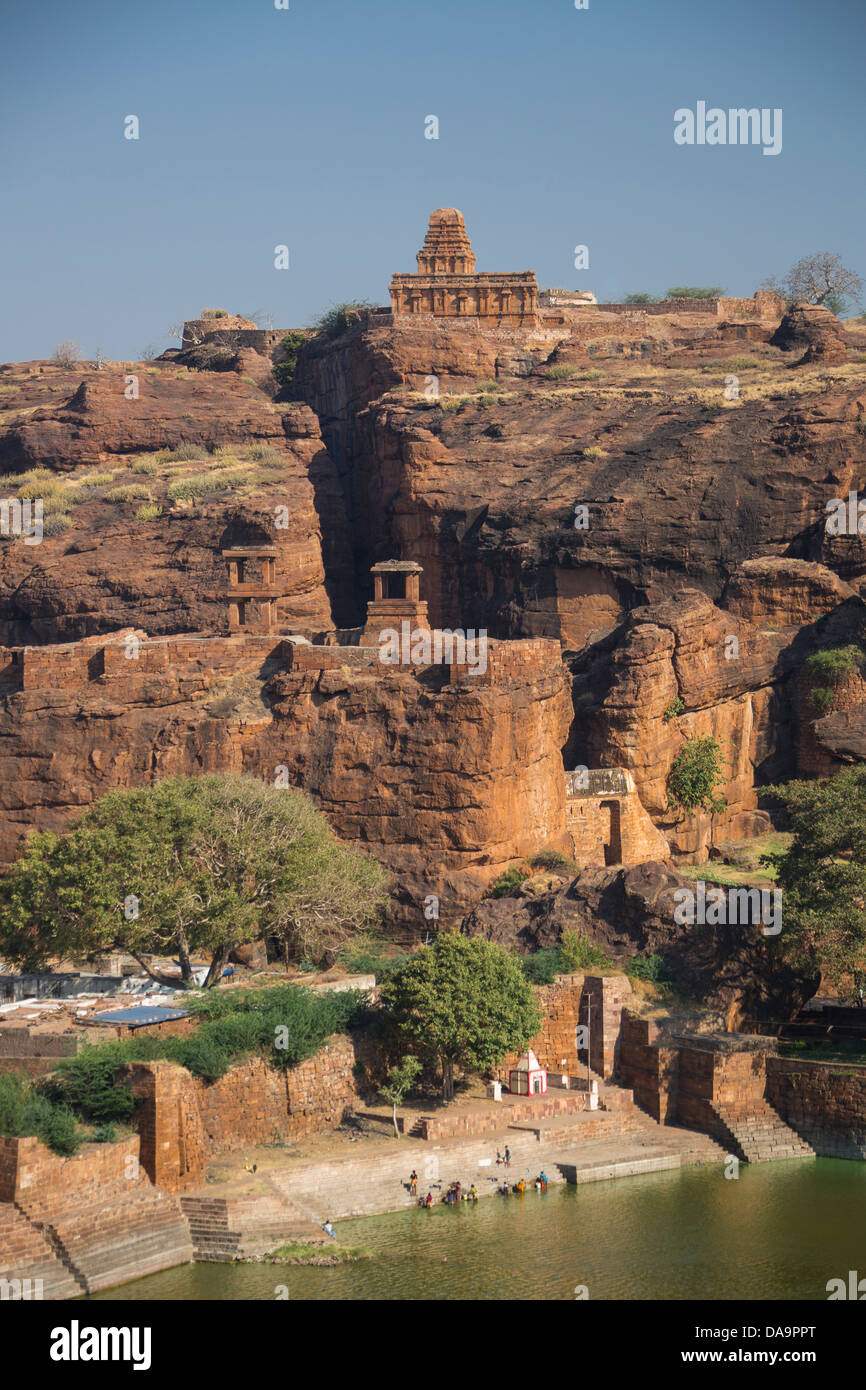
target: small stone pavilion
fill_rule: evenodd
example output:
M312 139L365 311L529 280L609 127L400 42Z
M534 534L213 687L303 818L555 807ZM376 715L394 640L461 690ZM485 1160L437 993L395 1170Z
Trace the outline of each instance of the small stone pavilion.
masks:
M536 326L538 290L535 272L475 272L476 261L461 212L453 208L441 208L432 213L424 244L417 256L418 274L394 274L390 288L393 315L397 318L421 314L452 318L486 320L502 326Z
M228 566L229 627L231 632L269 633L275 630L277 621L276 606L278 594L276 582L277 546L264 544L250 547L239 547L223 550L222 555ZM261 579L251 578L247 571L249 565L261 570Z
M420 576L423 571L421 565L412 561L400 561L391 559L374 565L371 569L374 586L374 596L367 606L366 623L359 642L362 647L378 645L383 628L399 629L402 620L408 621L413 630L429 630L426 600L420 599Z

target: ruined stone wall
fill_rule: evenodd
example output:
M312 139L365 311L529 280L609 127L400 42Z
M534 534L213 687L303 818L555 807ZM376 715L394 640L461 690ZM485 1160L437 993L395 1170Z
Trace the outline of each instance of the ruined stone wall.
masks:
M771 1056L768 1060L766 1098L788 1124L821 1156L866 1161L866 1067L854 1068Z
M139 1157L140 1142L138 1134L114 1143L85 1143L72 1157L62 1157L54 1153L35 1137L12 1138L0 1137L0 1201L32 1201L50 1196L71 1195L92 1184L134 1181Z
M208 1154L299 1137L336 1127L359 1098L354 1077L355 1051L350 1039L337 1034L311 1058L286 1071L274 1069L262 1058L251 1058L233 1065L223 1076L210 1084L169 1062L133 1063L121 1069L139 1103L133 1120L141 1136L141 1163L153 1182L173 1192L203 1184Z

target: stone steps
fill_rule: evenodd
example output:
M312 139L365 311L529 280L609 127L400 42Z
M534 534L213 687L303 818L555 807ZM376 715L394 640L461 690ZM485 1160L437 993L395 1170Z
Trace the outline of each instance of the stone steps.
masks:
M13 1299L18 1297L49 1300L75 1298L86 1290L57 1254L45 1236L16 1205L10 1202L0 1202L0 1280L8 1280L8 1296Z
M731 1137L733 1151L746 1162L763 1162L781 1159L815 1157L815 1150L791 1128L766 1101L756 1100L743 1105L726 1105L718 1102L713 1108Z
M110 1287L193 1259L189 1227L175 1198L143 1179L126 1182L111 1182L18 1204L24 1213L88 1293Z
M280 1245L301 1241L312 1244L331 1243L329 1238L294 1201L289 1199L272 1183L267 1175L261 1175L272 1191L242 1196L229 1194L222 1196L190 1193L181 1197L181 1207L189 1225L195 1258L205 1260L249 1259L268 1253Z

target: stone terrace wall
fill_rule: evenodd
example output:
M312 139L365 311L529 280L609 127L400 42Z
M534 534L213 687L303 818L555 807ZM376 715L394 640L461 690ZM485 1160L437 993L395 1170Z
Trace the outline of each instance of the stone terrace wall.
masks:
M176 637L138 641L136 657L126 656L127 644L109 636L101 646L88 642L10 649L16 661L9 667L8 681L25 690L48 688L74 688L103 678L128 680L132 676L168 671L173 667L185 666L206 674L235 669L246 662L283 656L290 645L277 636L246 634L232 637Z
M74 1194L88 1185L128 1181L130 1173L137 1173L140 1147L138 1134L111 1144L85 1143L75 1155L64 1158L53 1153L35 1137L11 1138L0 1137L0 1201L31 1201L36 1198Z
M260 1057L238 1063L214 1083L209 1083L168 1062L130 1064L123 1071L140 1103L133 1120L141 1134L141 1165L157 1185L174 1191L202 1184L208 1154L308 1135L336 1127L359 1099L354 1072L356 1054L350 1038L337 1034L311 1058L284 1072L271 1067Z
M861 1161L866 1159L866 1068L847 1069L843 1066L775 1057L767 1061L767 1099L790 1126L821 1156Z

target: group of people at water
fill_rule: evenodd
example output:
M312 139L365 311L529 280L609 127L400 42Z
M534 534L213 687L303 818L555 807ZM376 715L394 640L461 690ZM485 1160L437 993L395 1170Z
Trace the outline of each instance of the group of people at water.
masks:
M520 1178L515 1184L510 1184L506 1176L497 1190L499 1195L522 1195L533 1186L537 1191L546 1192L549 1182L546 1172L542 1169L534 1180L527 1180L525 1176ZM480 1196L474 1181L467 1190L459 1181L453 1181L440 1198L441 1203L451 1205L467 1202L477 1202ZM432 1187L425 1196L418 1197L417 1206L431 1209L434 1203ZM408 1182L409 1191L412 1196L418 1196L418 1173L413 1169ZM506 1167L510 1166L510 1151L505 1148L505 1160L497 1153L497 1165L504 1162ZM441 1191L441 1184L434 1185Z
M544 1170L541 1170L535 1180L527 1183L525 1177L521 1177L516 1184L509 1184L507 1177L496 1191L501 1195L522 1195L533 1186L537 1191L546 1192L549 1180Z

